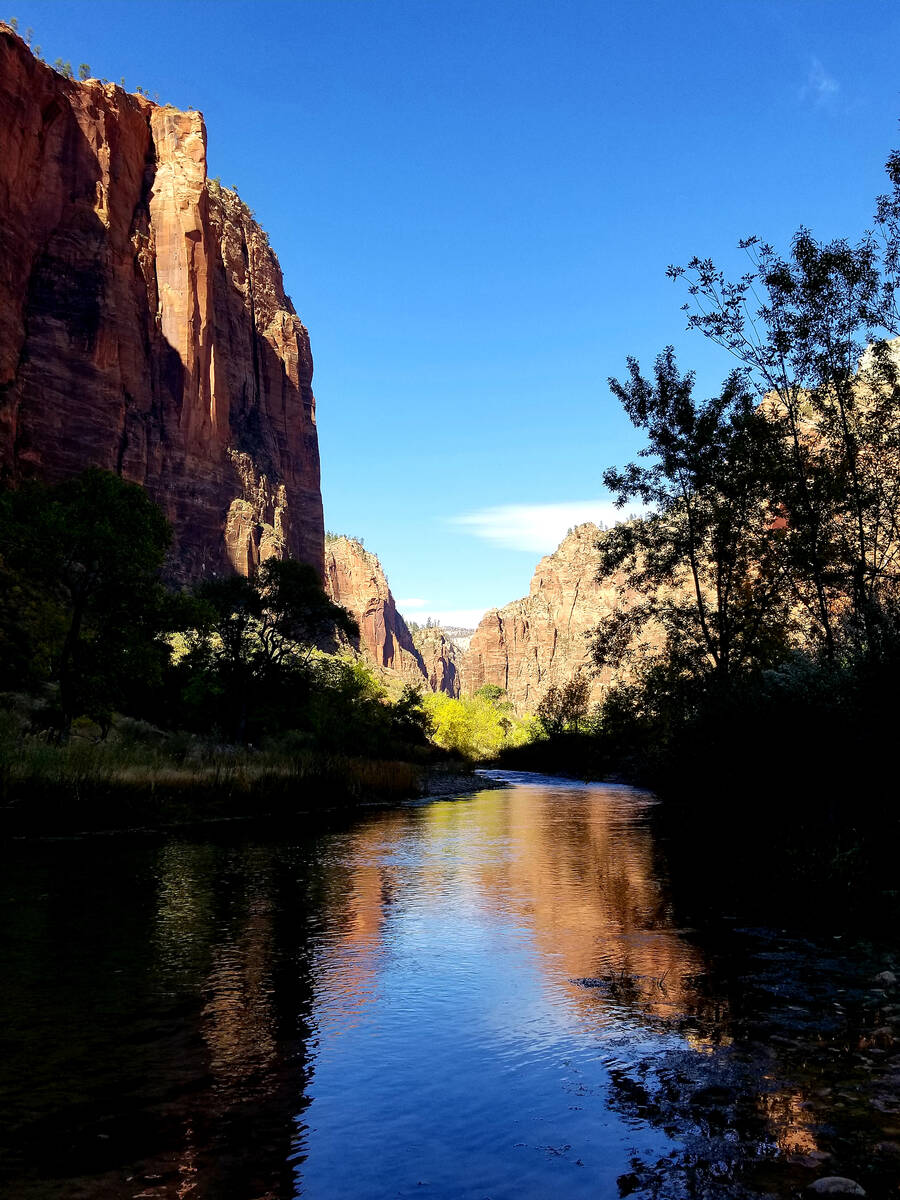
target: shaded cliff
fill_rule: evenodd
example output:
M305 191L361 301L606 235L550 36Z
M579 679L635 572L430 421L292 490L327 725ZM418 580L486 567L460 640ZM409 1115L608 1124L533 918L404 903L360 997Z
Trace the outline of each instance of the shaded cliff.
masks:
M309 338L283 288L280 267L264 233L236 195L207 180L205 125L201 114L156 105L113 84L67 80L38 60L8 27L0 25L0 455L1 478L14 484L34 476L53 482L95 464L145 485L174 525L173 571L184 579L234 569L245 572L267 556L289 554L322 567L323 528Z
M506 689L509 699L519 711L533 711L551 685L562 686L581 671L591 678L591 702L599 700L608 676L594 677L589 652L591 632L601 617L629 602L630 596L617 574L598 583L599 555L596 544L603 534L595 524L585 523L572 530L553 553L541 559L533 577L528 596L486 613L473 636L460 668L462 690L470 694L485 684L494 684Z

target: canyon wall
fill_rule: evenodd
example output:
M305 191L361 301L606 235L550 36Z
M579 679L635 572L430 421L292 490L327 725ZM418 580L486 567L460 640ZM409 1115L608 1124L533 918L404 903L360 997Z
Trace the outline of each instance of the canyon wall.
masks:
M423 627L414 634L414 639L417 649L422 660L428 689L434 692L442 692L456 698L460 695L460 683L459 664L461 656L459 647L444 630L438 627Z
M289 555L323 568L323 526L309 336L285 294L279 264L264 234L238 196L207 179L206 134L202 114L163 107L106 82L68 80L35 58L9 27L0 25L0 438L0 479L15 484L32 477L54 482L95 464L144 485L174 525L172 573L183 580L233 570L245 573L266 557Z
M360 650L371 665L398 678L403 682L424 690L445 691L454 696L459 694L454 647L438 630L418 647L402 615L398 612L382 567L377 556L367 551L358 540L346 537L329 538L325 548L325 587L331 599L352 613L360 626Z
M470 694L486 683L503 687L518 712L533 711L551 685L563 686L578 673L586 674L591 683L591 701L598 702L609 679L608 673L594 676L590 658L590 635L600 618L632 600L619 574L598 582L600 528L588 522L573 529L554 552L540 560L533 577L528 596L486 613L473 636L460 668L462 691Z

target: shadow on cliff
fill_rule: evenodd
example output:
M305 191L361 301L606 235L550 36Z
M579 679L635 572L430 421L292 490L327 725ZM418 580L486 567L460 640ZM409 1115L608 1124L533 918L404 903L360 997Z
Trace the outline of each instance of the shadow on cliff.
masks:
M57 174L75 180L57 215L31 231L34 253L25 261L21 247L30 241L21 229L10 228L8 235L21 243L4 256L14 272L17 258L21 264L22 332L16 375L4 387L4 402L13 406L12 443L4 474L16 481L37 473L59 477L91 464L109 466L108 456L97 451L103 406L102 393L94 360L106 303L104 261L109 232L94 209L101 174L98 156L79 127L71 106L56 96L43 108L40 138L42 178L51 161ZM48 413L68 415L56 462L43 461L39 428ZM65 195L62 177L52 191ZM60 370L63 355L68 369Z
M55 80L56 92L43 107L40 146L41 197L32 197L29 227L11 229L18 253L7 258L14 273L17 258L21 264L21 280L12 279L11 291L22 296L22 337L16 374L3 388L3 400L13 408L11 444L3 456L4 476L14 483L35 476L54 483L90 466L99 466L149 486L158 502L167 500L152 484L174 442L166 415L179 417L189 380L179 352L155 329L156 280L146 276L139 251L150 230L149 200L156 173L156 159L148 127L145 158L138 194L131 197L125 242L112 210L122 191L110 197L109 225L97 213L98 197L104 194L104 173L97 151L81 128L62 80ZM132 380L124 369L121 339L127 341L133 324L144 363ZM115 341L116 355L109 356L110 341ZM55 208L45 197L60 197ZM120 191L128 185L115 179Z

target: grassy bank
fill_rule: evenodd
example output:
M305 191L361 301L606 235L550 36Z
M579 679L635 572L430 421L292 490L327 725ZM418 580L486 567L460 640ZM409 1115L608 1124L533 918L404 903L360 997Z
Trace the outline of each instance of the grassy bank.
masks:
M24 732L16 715L6 712L0 732L0 830L7 835L158 826L250 816L287 815L367 802L389 802L420 794L425 782L422 764L327 754L308 748L273 747L257 750L209 744L183 735L167 736L134 722L123 721L102 741L93 727L78 728L67 743L56 746L45 737Z
M472 763L434 748L418 748L417 760L371 758L330 753L299 744L295 737L283 737L260 749L215 744L184 734L168 735L143 723L119 718L106 739L96 727L82 721L65 744L57 745L42 735L29 734L21 712L0 709L0 837L31 835L61 836L74 833L136 829L155 829L237 819L309 817L334 810L464 794L502 785L475 774Z
M297 815L365 802L396 801L419 794L423 770L412 763L343 758L310 752L286 762L229 761L205 766L92 764L88 769L62 761L51 770L31 775L18 760L4 764L0 804L0 827L7 835L168 826L234 818Z

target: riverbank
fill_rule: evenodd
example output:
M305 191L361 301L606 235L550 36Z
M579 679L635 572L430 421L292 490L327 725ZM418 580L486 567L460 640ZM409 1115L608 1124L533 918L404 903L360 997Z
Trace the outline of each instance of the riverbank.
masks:
M333 755L310 749L290 753L204 744L194 739L168 738L153 746L138 745L116 736L106 741L77 735L59 747L39 737L7 739L0 745L0 836L59 835L86 832L166 829L222 821L300 817L339 809L396 804L408 800L465 793L494 785L457 760L416 762Z

